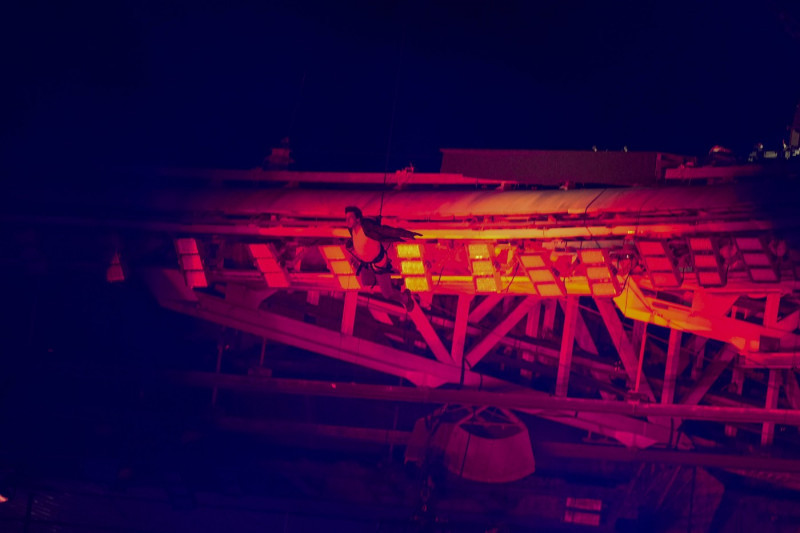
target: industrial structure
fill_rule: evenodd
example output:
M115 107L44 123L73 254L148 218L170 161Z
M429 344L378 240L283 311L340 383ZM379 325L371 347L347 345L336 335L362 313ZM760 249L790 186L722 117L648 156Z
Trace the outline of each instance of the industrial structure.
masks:
M420 173L411 168L389 173L306 172L287 168L224 170L176 168L119 172L113 185L83 190L42 191L33 186L4 195L2 217L16 261L7 269L68 282L66 263L78 263L100 283L142 295L146 290L173 320L189 316L208 354L192 356L196 341L169 340L181 354L136 375L155 390L181 391L200 433L251 435L275 445L350 453L385 458L383 480L374 479L375 463L340 470L337 462L310 464L294 457L268 467L290 480L294 497L247 504L272 519L294 517L314 515L349 530L405 531L412 526L433 531L546 530L661 531L797 531L800 513L791 503L800 488L800 381L800 226L797 159L790 153L741 165L660 153L444 150L441 173ZM385 224L420 233L420 237L389 246L396 284L412 292L417 303L411 311L383 299L376 287L363 286L345 243L344 208L352 205ZM0 510L0 520L23 522L42 501L31 499ZM31 266L49 264L46 277Z

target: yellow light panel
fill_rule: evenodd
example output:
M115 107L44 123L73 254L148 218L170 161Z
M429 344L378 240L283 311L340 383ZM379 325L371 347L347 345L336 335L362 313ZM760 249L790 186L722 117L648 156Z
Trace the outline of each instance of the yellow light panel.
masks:
M612 276L610 270L608 266L595 266L591 267L587 267L586 272L587 277L591 280L603 280L610 279Z
M350 275L354 273L353 268L349 261L345 260L339 260L335 261L330 261L330 267L332 272L337 275Z
M356 276L338 276L338 280L342 289L347 290L361 290L361 284Z
M421 258L421 245L417 244L403 243L397 243L396 248L397 256L402 259L414 259Z
M602 250L580 250L580 255L581 261L584 263L596 264L597 263L605 263L606 259L604 254Z
M487 259L490 257L489 244L468 244L468 251L470 259Z
M404 278L406 288L412 292L430 292L430 284L427 277L419 277L415 276L413 277L408 277Z
M547 266L542 256L538 255L521 255L520 260L524 268L527 269L543 268Z
M401 262L401 273L404 275L411 275L415 274L420 275L425 275L425 266L423 261L419 260L405 260Z
M495 269L492 261L488 260L476 260L472 262L472 271L475 276L489 276L494 275Z
M591 291L594 296L617 296L619 292L619 288L616 284L612 283L607 283L596 283L591 286Z
M478 277L474 278L475 284L476 292L487 292L494 293L499 292L499 288L497 279L493 276L489 277Z
M554 274L548 269L542 269L538 270L527 270L528 275L533 283L548 282L554 282L555 278Z
M337 260L342 260L346 259L345 253L343 247L339 245L332 245L328 246L321 246L320 248L322 253L326 259L330 261Z
M536 285L536 289L540 295L546 297L559 296L563 296L562 288L558 285L553 283L554 284L542 284Z

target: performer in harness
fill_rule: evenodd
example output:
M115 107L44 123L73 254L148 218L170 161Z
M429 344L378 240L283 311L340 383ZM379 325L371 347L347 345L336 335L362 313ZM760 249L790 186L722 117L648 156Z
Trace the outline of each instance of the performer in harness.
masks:
M392 267L383 242L394 242L412 238L420 234L406 230L383 225L372 219L364 218L360 208L348 205L345 209L346 224L351 236L346 246L348 250L358 262L357 274L363 286L373 287L377 283L383 296L402 305L409 311L413 309L415 301L408 290L402 292L395 287L391 280Z

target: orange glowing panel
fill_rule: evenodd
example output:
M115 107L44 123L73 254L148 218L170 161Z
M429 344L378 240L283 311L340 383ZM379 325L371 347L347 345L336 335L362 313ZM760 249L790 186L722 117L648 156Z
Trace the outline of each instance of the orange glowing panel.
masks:
M762 243L759 238L749 237L739 237L735 238L738 249L742 251L762 251L763 249Z
M656 272L661 272L670 271L673 269L673 265L671 261L668 257L662 256L651 256L647 257L644 257L645 265L648 270Z
M601 263L605 263L606 259L605 254L603 250L595 249L597 250L580 250L579 252L580 258L583 263L588 263L592 264Z
M496 293L500 291L500 287L499 280L494 276L488 276L484 277L474 277L475 288L476 292L485 293Z
M330 262L330 268L332 272L336 275L349 275L354 274L354 270L350 262L346 260L335 260Z
M536 289L542 297L558 297L566 295L563 287L558 284L554 283L548 283L546 284L540 284L536 285Z
M344 248L340 245L330 245L326 246L321 246L320 249L323 255L328 261L341 260L345 260L346 258Z
M471 262L472 271L475 276L491 276L495 274L495 269L492 261L488 260L476 260Z
M195 239L191 238L181 238L176 240L176 247L179 254L199 254L197 244Z
M771 268L753 268L749 270L749 274L753 282L773 282L778 281L778 277L775 271Z
M545 268L547 265L545 261L541 255L535 254L537 255L520 255L519 258L522 265L525 269L530 269Z
M420 244L403 243L397 243L396 248L397 256L402 259L418 259L422 257L422 252Z
M698 271L697 273L698 281L701 286L720 286L723 284L721 276L719 272L715 270L716 271Z
M349 275L347 276L341 276L337 277L338 280L343 290L361 290L361 285L357 277L353 275Z
M613 282L603 282L592 284L591 289L593 296L605 296L614 297L618 295L621 291L621 290L618 284Z
M555 278L554 274L548 269L543 269L539 270L531 270L527 271L528 276L534 284L544 282L554 282Z
M468 244L468 251L470 259L486 259L490 258L490 254L489 245L484 243L476 243L474 244Z
M408 290L412 292L428 292L431 290L429 281L427 277L419 276L413 276L404 278L405 285Z
M611 278L612 276L611 272L608 266L591 266L586 268L586 276L591 280L606 280Z
M419 260L405 260L401 262L401 273L404 275L423 275L426 273L425 269L425 265L423 261Z
M662 256L666 255L664 245L661 241L637 241L636 245L639 251L642 256Z
M661 287L676 287L680 285L680 281L677 277L673 272L654 272L650 275L654 286Z

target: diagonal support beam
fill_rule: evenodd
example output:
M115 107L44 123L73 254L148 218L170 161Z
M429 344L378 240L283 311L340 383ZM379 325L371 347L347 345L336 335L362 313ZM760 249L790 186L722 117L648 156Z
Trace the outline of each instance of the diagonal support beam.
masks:
M596 298L595 303L607 328L611 338L616 348L628 376L631 382L636 382L638 371L638 358L627 334L624 329L615 307L611 300ZM642 376L640 387L640 392L648 397L651 401L655 401L655 396L646 379L646 376Z
M563 397L567 397L569 379L571 368L572 356L575 334L578 310L578 297L574 295L567 296L563 333L562 336L555 392L556 396Z
M477 324L491 312L503 299L506 296L502 294L490 294L485 297L475 308L469 315L469 324Z
M735 347L731 345L726 345L722 349L712 360L705 372L693 389L687 392L682 399L681 403L688 405L697 405L709 389L731 362L738 353Z
M579 347L586 352L594 355L598 355L598 350L582 314L579 307L576 317L575 339ZM559 303L563 311L566 313L567 301L566 299L559 299Z
M473 296L468 294L460 294L458 297L455 321L453 332L453 337L451 357L456 364L461 365L464 354L464 350L467 332L470 306Z
M797 375L794 370L787 370L784 383L784 391L791 407L795 410L800 410L800 385L797 379Z
M413 309L409 312L409 316L414 323L417 329L438 361L445 364L452 364L453 360L450 354L444 345L428 319L422 310L421 305L415 305Z
M680 357L681 339L682 335L680 330L671 329L669 339L668 345L666 367L661 399L661 404L673 404Z
M500 322L494 330L488 332L484 338L472 349L466 357L467 363L471 368L480 361L528 312L539 301L537 297L528 296L512 311Z
M344 303L341 326L341 333L348 335L353 335L358 299L358 293L354 291L347 291L344 296Z

